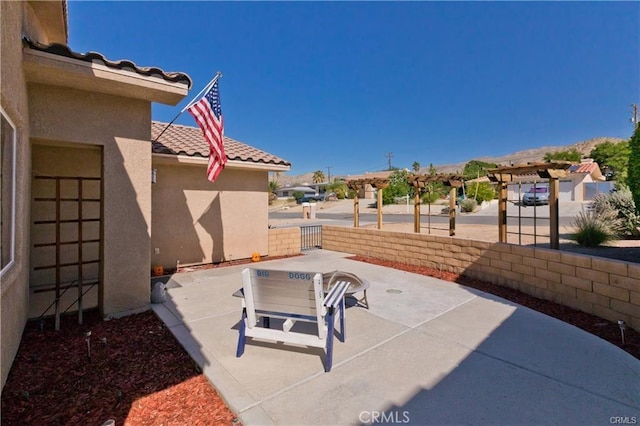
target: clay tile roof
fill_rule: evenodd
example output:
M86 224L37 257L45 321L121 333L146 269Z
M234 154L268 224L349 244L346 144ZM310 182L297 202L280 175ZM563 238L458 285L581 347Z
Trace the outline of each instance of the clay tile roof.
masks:
M597 170L599 170L599 167L597 163L593 162L582 162L582 163L571 166L569 170L573 173L591 173Z
M151 131L153 143L152 144L152 152L159 154L182 155L207 158L209 151L207 143L203 137L202 132L199 128L173 124L167 129L158 141L154 141L166 126L167 123L153 121ZM225 136L224 138L225 152L228 160L279 165L286 166L291 166L291 163L281 158L266 152Z
M108 67L121 70L132 71L138 74L149 77L159 77L170 82L186 84L188 88L191 88L192 82L190 78L187 74L180 72L166 72L159 68L155 67L140 67L133 62L128 60L111 61L107 59L101 54L96 52L80 53L72 51L69 46L62 44L55 43L47 45L36 42L24 37L23 44L31 49L91 63L100 63Z

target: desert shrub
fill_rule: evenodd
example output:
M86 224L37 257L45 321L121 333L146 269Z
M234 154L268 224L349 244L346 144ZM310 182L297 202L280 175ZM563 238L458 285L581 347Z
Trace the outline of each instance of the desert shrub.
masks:
M599 194L594 198L593 203L596 215L600 215L607 212L613 212L615 216L619 219L622 229L622 235L636 237L640 236L640 214L637 212L633 197L630 191L627 187L621 186L617 191L610 193L605 193Z
M294 191L292 195L295 200L297 201L304 197L304 193L301 191Z
M462 212L473 212L478 205L477 201L473 198L467 198L461 201L460 202L460 208Z
M490 201L494 199L496 194L494 188L490 183L484 182L479 183L474 181L473 183L468 184L466 192L467 196L474 198L477 202L479 204L485 201Z
M621 231L621 224L615 211L609 211L601 212L593 211L591 212L580 212L576 217L572 223L576 230L572 237L579 245L589 247L596 247L607 242L617 239Z

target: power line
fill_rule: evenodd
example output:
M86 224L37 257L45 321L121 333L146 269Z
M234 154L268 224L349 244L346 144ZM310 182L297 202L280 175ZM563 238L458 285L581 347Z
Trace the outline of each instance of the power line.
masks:
M391 159L393 158L393 154L394 153L390 152L387 154L388 160L388 170L392 170L392 164Z

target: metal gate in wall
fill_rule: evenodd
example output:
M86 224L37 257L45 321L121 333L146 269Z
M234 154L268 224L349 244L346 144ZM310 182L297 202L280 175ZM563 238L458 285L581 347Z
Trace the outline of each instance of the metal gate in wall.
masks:
M314 225L312 226L304 226L300 227L301 233L301 251L305 251L317 249L322 249L322 225Z

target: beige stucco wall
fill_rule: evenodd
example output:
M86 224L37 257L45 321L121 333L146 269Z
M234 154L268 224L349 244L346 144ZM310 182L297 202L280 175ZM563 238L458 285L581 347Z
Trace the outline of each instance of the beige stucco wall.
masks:
M155 157L153 167L157 169L157 183L152 185L153 205L151 252L151 263L146 266L160 265L166 268L175 268L177 260L182 264L211 263L251 257L252 253L268 254L268 197L267 192L268 172L227 167L213 184L206 179L206 165L172 164Z
M15 263L0 279L0 341L1 387L3 387L19 345L27 317L28 303L28 258L29 234L28 215L30 192L29 166L30 162L29 125L26 84L23 75L21 60L21 26L24 11L22 2L4 2L0 3L0 100L2 107L17 128L16 165L16 189L17 193L16 208Z
M108 315L121 311L142 308L149 302L150 258L149 251L151 216L151 196L150 103L116 96L86 92L74 89L33 84L29 86L31 138L38 140L59 143L77 143L101 146L103 154L103 254L104 284L101 292L103 313Z

